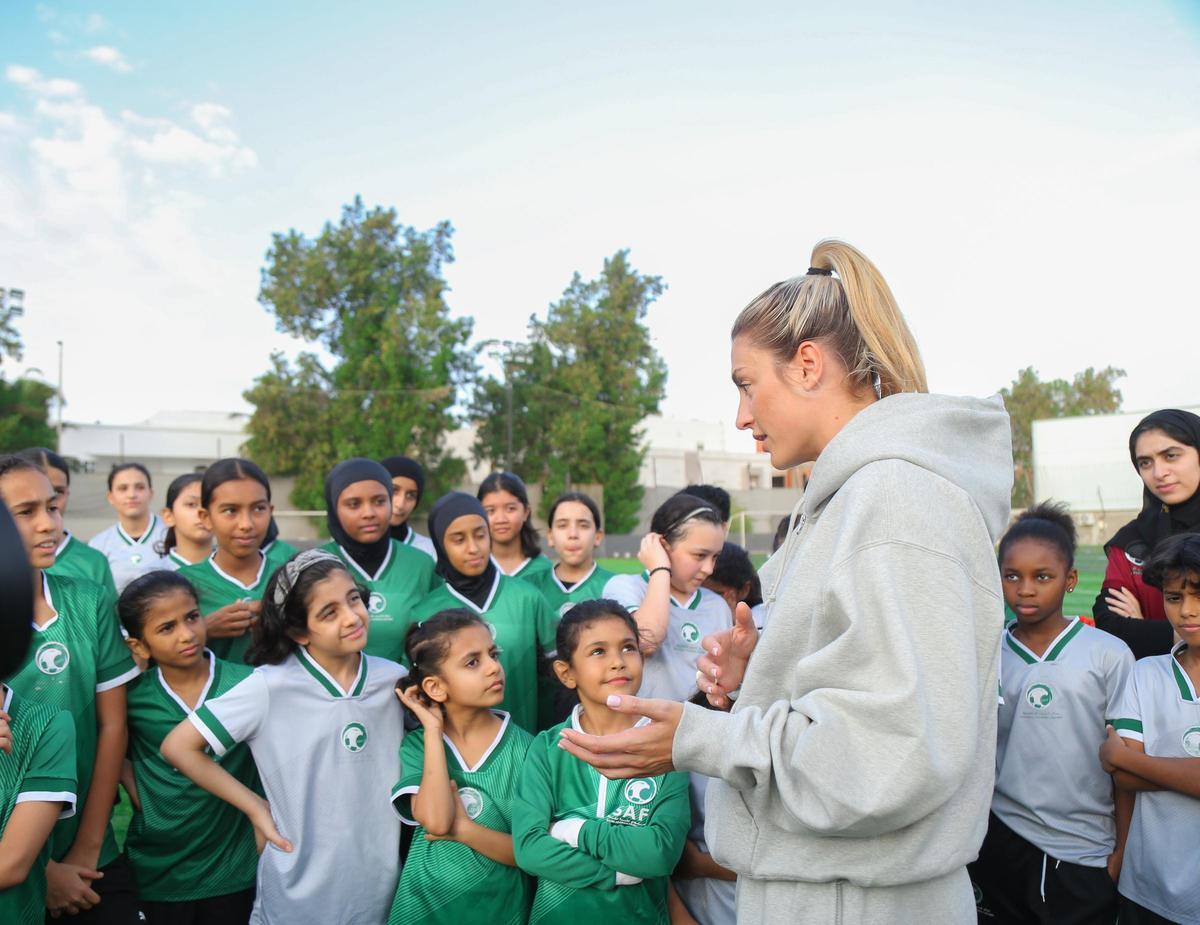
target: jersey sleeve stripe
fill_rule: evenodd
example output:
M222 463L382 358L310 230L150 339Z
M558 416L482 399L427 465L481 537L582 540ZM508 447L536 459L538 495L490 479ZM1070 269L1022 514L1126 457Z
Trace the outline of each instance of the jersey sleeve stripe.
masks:
M405 796L412 796L419 792L419 786L414 786L402 787L398 786L392 790L391 796L392 806L397 815L405 825L416 826L419 824L413 819L408 818L400 811L399 800Z
M129 670L114 678L97 683L95 687L95 693L101 693L122 686L133 680L141 674L141 669L135 665Z
M222 756L237 743L234 739L211 712L207 705L201 705L197 710L190 714L188 718L218 755Z
M36 802L59 803L65 804L59 816L60 820L69 818L75 815L77 799L76 795L72 790L56 791L43 791L27 790L20 793L15 800L15 804Z
M1138 741L1144 741L1143 732L1143 723L1139 720L1127 718L1119 718L1108 721L1122 738L1126 738Z

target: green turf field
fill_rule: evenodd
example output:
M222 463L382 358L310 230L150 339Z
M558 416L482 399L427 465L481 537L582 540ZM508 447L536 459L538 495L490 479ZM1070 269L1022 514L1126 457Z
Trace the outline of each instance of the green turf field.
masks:
M1105 558L1101 547L1081 547L1077 555L1077 567L1079 571L1079 582L1075 591L1067 596L1064 611L1069 616L1091 613L1092 605L1102 582L1105 565ZM131 807L125 792L120 790L120 804L114 809L113 826L119 844L123 844L131 816ZM615 573L637 573L643 570L640 563L635 557L625 558L602 558L597 561L603 567ZM760 566L766 557L757 554L753 557L756 566Z

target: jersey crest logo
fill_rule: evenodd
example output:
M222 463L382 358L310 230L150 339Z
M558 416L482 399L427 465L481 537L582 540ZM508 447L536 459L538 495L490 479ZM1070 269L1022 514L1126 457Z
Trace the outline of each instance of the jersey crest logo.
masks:
M70 652L64 644L56 641L52 641L44 644L38 648L34 659L36 666L41 673L52 676L62 673L67 667L70 661Z
M654 799L657 793L657 783L652 779L635 779L628 782L624 789L624 797L630 803L636 805L646 805Z
M469 819L474 820L478 818L483 812L485 805L483 794L475 788L471 787L464 787L457 790L460 800Z
M1026 701L1036 710L1042 710L1049 706L1054 698L1053 690L1047 685L1042 683L1038 683L1030 686L1027 690L1025 696Z
M565 616L567 612L568 612L576 606L575 602L569 601L560 606L559 610L559 614L560 618Z
M385 596L375 591L371 591L368 601L368 610L370 614L375 615L382 613L387 606L387 600Z
M352 753L362 752L367 743L367 731L361 723L353 722L346 725L341 732L341 743L346 750Z
M1182 749L1189 755L1193 757L1200 757L1200 726L1193 726L1186 730L1182 737Z
M131 555L130 560L133 565L139 565L142 561L142 557L140 553L135 553Z
M694 644L698 642L700 638L700 634L698 629L694 623L684 623L681 629L680 633L683 640L688 643Z

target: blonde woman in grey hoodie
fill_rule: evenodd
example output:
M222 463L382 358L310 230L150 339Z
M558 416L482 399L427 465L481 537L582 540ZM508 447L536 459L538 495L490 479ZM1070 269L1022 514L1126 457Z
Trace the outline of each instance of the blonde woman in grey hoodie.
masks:
M673 769L710 775L705 836L714 859L738 873L739 923L844 923L856 925L940 925L975 922L975 907L965 865L976 857L984 835L993 786L999 649L1004 606L993 546L1008 521L1012 468L1009 422L1001 401L929 395L917 346L881 274L859 251L839 241L818 243L807 274L773 285L741 311L732 331L732 376L739 393L738 426L762 441L779 470L816 461L786 541L761 571L769 618L760 640L743 604L731 629L705 640L698 676L713 703L734 706L727 712L624 696L616 708L649 717L653 723L600 739L568 731L560 744L613 778L642 777Z

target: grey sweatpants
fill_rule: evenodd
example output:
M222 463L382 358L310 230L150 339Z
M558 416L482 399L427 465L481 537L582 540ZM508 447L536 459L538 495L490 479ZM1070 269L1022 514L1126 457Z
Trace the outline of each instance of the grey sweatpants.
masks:
M888 887L860 887L847 882L766 881L739 877L737 884L737 925L971 925L976 922L976 910L972 888L965 867L933 880Z

